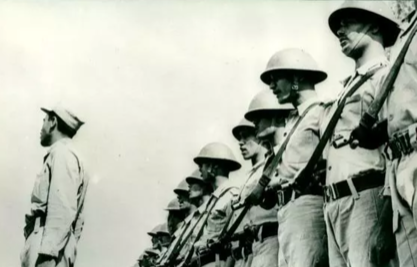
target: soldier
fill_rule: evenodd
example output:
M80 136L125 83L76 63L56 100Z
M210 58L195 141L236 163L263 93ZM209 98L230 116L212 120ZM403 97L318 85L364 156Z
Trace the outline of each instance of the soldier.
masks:
M177 195L177 199L180 204L182 207L190 209L190 205L188 197L189 192L188 191L188 185L185 180L184 178L173 191ZM192 211L190 210L189 210L190 212Z
M266 148L259 145L258 137L262 140L264 145L270 149L269 154L274 153L273 148L279 145L282 140L283 131L285 124L285 120L294 108L291 104L280 105L270 90L265 90L257 94L250 103L249 109L245 116L246 119L254 123L254 127L250 129L241 129L238 136L241 147L245 149L253 147L252 158L253 166L245 183L242 187L239 198L245 200L251 193L261 177L266 164L265 161ZM248 221L251 231L246 230L247 238L254 238L251 249L253 252L253 257L251 265L255 267L278 266L278 248L279 248L277 235L278 229L278 223L275 209L265 209L259 206L252 206L248 211L245 219Z
M223 231L227 226L227 220L232 216L231 202L232 198L237 195L237 188L232 186L228 179L229 173L238 169L242 166L236 160L232 152L229 147L221 143L211 143L202 148L198 156L194 158L194 162L198 165L203 179L207 183L212 187L214 191L208 203L209 208L207 218L202 230L202 235L194 245L196 251L200 254L207 252L210 240L217 240L222 235ZM214 266L220 264L214 253L212 257L208 257L200 259L201 266Z
M185 219L183 224L176 231L173 236L173 241L170 245L166 253L162 256L160 261L158 263L159 266L171 265L176 262L181 262L178 259L184 256L189 247L187 247L186 243L189 243L189 237L190 233L194 227L196 219L201 215L198 210L198 209L204 202L208 200L211 190L207 185L202 179L199 170L196 170L189 176L186 179L187 186L189 186L189 198L191 210L190 214Z
M379 231L381 223L381 213L384 205L391 205L379 195L384 186L385 164L381 147L382 143L367 148L359 147L355 149L348 145L351 132L359 123L361 117L377 94L386 72L388 63L385 53L385 48L393 44L398 33L397 25L393 13L387 5L381 1L346 1L341 7L333 12L329 18L329 26L340 42L342 53L355 61L355 71L345 82L343 91L336 102L332 106L329 111L329 116L325 121L331 116L344 96L358 87L347 99L328 146L326 182L326 200L325 213L329 243L330 266L385 266L395 255L395 245L382 255L375 255L375 247L371 247L370 240L373 232L383 237L379 245L386 243L396 244L392 232L392 226ZM378 136L373 140L378 142Z
M174 234L174 233L181 225L186 217L188 216L189 212L189 208L184 207L180 205L177 199L174 199L169 202L167 209L166 207L167 212L168 210L168 214L167 225L169 234Z
M82 159L73 146L71 140L84 123L72 113L60 105L52 109L40 109L46 113L40 136L40 142L43 147L50 147L48 152L44 159L42 171L37 177L32 193L30 214L26 215L26 225L24 231L26 242L21 255L22 267L50 267L73 266L75 261L76 245L81 235L84 222L83 206L88 184L88 177Z
M372 131L366 134L369 138L362 140L356 136L354 137L360 141L359 146L368 147L372 140L379 140L379 145L387 141L386 153L387 163L386 178L387 186L384 194L392 197L392 209L386 204L382 213L381 224L374 228L371 242L376 259L383 258L384 255L390 255L392 245L386 241L386 234L390 229L394 229L397 245L397 249L400 266L417 266L417 217L415 192L416 188L416 163L417 155L416 151L417 93L417 62L416 58L417 48L417 38L415 34L415 28L417 24L417 14L415 10L402 20L401 30L395 44L391 49L390 54L393 64L404 47L405 57L399 68L398 73L393 85L392 90L388 96L386 104L381 113L383 118L387 120L387 126L384 133ZM409 48L404 46L410 40ZM363 127L358 127L355 132ZM414 2L417 7L417 1Z
M152 248L160 250L161 248L159 239L157 235L157 231L161 228L162 224L158 224L158 225L154 227L151 231L147 233L151 238L152 246Z
M300 49L293 48L280 51L273 55L267 65L266 71L262 73L261 80L268 85L278 99L279 104L293 103L299 113L291 114L285 127L283 135L288 142L277 169L277 177L271 181L271 186L291 184L297 178L297 174L305 167L317 145L319 141L319 121L324 109L319 100L315 91L315 85L321 82L327 78L327 74L319 69L314 59L307 53ZM318 184L313 183L310 187L294 191L292 186L278 192L278 218L279 266L328 266L326 232L323 214L323 194Z

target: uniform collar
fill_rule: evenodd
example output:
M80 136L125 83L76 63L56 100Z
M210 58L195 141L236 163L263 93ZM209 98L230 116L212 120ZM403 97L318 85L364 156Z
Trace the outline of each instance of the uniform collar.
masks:
M259 168L265 164L266 160L264 160L266 159L262 160L256 163L252 168L250 172L252 173L254 172Z
M319 102L318 98L319 97L315 96L311 98L297 106L298 115L301 116L305 111L305 110L313 104ZM275 152L275 148L274 146L274 150Z
M65 138L62 138L55 142L48 150L48 154L60 144L67 144L69 143L71 139L67 137L63 137Z
M227 180L224 181L212 194L213 196L218 198L220 195L224 190L225 189L229 187L230 187L230 181L226 176Z
M356 73L362 76L370 72L371 71L378 69L384 66L387 66L389 62L388 61L387 57L384 55L380 55L382 56L376 57L370 60L356 70Z

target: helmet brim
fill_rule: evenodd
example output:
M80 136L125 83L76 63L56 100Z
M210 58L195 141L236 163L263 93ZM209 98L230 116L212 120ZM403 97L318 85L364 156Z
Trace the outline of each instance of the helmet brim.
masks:
M237 139L239 142L240 138L240 133L245 130L251 131L255 131L255 127L253 127L245 125L239 125L237 126L232 129L232 133L236 140Z
M179 188L175 189L174 188L173 192L178 195L188 195L189 191L188 193L188 190L184 189L177 189Z
M186 180L187 184L198 184L205 185L206 183L201 179L193 177L187 177Z
M195 159L194 157L194 162L198 165L199 165L206 162L217 162L215 161L226 163L227 166L229 171L235 171L241 168L241 164L235 161L228 159L213 158L205 157L196 157Z
M261 109L263 110L255 110L249 111L245 114L245 118L250 121L253 122L260 118L271 117L287 117L289 114L293 109L283 110L265 109Z
M395 43L399 33L400 29L395 21L393 21L372 11L359 9L348 7L344 8L341 8L335 11L330 15L328 20L329 26L333 34L337 36L337 32L340 26L341 20L345 18L354 14L362 13L362 15L357 15L355 16L365 17L371 15L377 18L383 23L385 27L381 27L384 38L384 47L390 47Z
M285 72L289 73L300 72L307 76L309 80L315 84L317 84L327 79L327 73L323 71L318 70L300 69L293 69L279 68L275 68L273 69L269 69L265 71L261 74L260 78L265 84L269 86L271 83L271 77L270 77L272 73L281 72Z

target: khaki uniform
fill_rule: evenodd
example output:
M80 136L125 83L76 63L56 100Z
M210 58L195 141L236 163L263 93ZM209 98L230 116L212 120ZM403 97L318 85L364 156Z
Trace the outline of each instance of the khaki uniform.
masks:
M276 209L266 210L258 206L252 206L249 210L236 231L236 233L242 232L245 225L259 226L258 232L256 234L255 240L252 244L252 254L245 258L236 261L235 266L248 266L257 267L278 266L278 239L276 234L263 238L262 237L263 225L267 223L277 223ZM249 173L248 177L241 189L239 196L239 200L241 201L247 198L257 184L259 180L262 176L265 165L265 160L256 164ZM237 210L234 214L235 218L241 213ZM242 253L245 257L245 249L242 248ZM232 225L234 220L233 219L231 223Z
M58 141L50 147L48 154L45 156L42 170L36 179L31 198L31 211L26 217L26 225L25 230L26 240L24 248L21 254L22 267L33 267L35 263L39 253L50 255L58 258L57 267L73 266L76 255L76 245L81 235L84 223L83 212L83 204L88 184L88 180L83 163L78 154L71 145L71 140L66 138Z
M388 149L387 175L387 182L389 185L386 192L391 195L394 215L393 223L396 236L398 250L398 254L401 266L417 266L417 209L415 193L417 186L417 154L416 150L417 146L416 136L417 110L417 36L414 36L405 57L404 62L401 67L391 93L388 97L383 112L388 121L388 133L391 139L398 133L402 133L407 132L412 150L410 154L393 159L391 157L392 150ZM415 11L405 18L401 27L402 30L396 43L391 50L391 56L392 62L394 62L405 41L409 36L413 21L415 20L417 15Z
M327 117L324 121L328 122L336 109L340 100L349 90L356 83L367 73L374 73L366 82L362 84L356 92L346 100L346 104L336 126L328 146L326 177L326 185L331 185L348 179L365 171L380 171L381 185L359 192L359 199L355 199L353 194L334 200L328 201L325 205L325 214L329 244L329 254L330 266L376 266L369 261L369 242L373 229L377 226L379 215L382 211L383 201L380 194L383 187L383 172L385 168L385 162L381 149L370 150L359 147L353 150L347 143L338 148L336 143L340 140L349 140L351 131L358 125L362 115L366 112L370 104L378 93L384 79L388 62L385 55L371 60L358 69L347 81L338 101L333 104ZM377 179L367 174L357 179Z
M236 197L238 193L238 189L236 187L232 187L230 182L231 181L227 180L216 189L211 196L212 200L208 202L210 203L212 201L217 201L212 209L208 215L207 221L203 229L203 233L201 237L194 246L196 249L201 248L205 248L209 239L217 240L220 235L233 211L231 207L232 199ZM204 265L205 267L211 266L215 266L216 262L212 262ZM222 194L225 190L229 190L226 193ZM224 265L224 261L221 261L221 265Z
M286 204L278 210L278 217L279 267L327 266L327 241L326 230L323 213L323 197L318 195L303 195ZM311 108L295 130L288 143L281 162L278 167L278 179L284 183L293 181L298 173L305 167L317 145L319 141L319 121L325 109L320 105ZM298 112L289 118L285 129L284 137L289 133L301 114L310 106L320 101L315 98L309 100L297 107Z

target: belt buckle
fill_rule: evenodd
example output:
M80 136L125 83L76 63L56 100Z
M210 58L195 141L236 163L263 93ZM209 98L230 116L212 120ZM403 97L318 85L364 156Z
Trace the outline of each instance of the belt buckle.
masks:
M338 198L338 192L334 184L329 184L327 187L326 185L325 194L329 199L330 200L334 201L335 200Z

